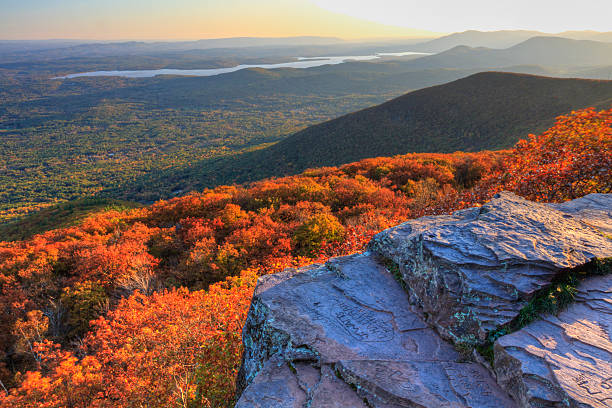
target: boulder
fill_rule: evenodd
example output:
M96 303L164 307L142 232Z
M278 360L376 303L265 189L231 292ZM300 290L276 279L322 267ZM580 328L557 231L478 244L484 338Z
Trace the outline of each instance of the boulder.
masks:
M587 271L583 266L597 258L612 257L612 195L594 194L564 204L543 204L530 202L508 193L501 193L482 207L463 210L450 215L419 218L377 234L366 253L331 259L327 262L259 278L243 332L244 355L237 382L239 400L236 407L364 408L429 407L461 408L548 407L597 408L612 407L612 275L588 276L579 286L574 302L557 316L545 315L517 331L499 338L494 345L493 368L469 346L484 342L492 329L516 327L517 317L530 300L566 273Z
M547 287L559 274L597 258L612 257L612 239L610 233L612 222L612 195L594 194L568 203L553 205L531 202L505 191L481 207L458 211L451 215L425 217L410 221L384 231L374 237L369 246L371 251L398 264L400 273L410 297L410 303L416 306L426 322L445 338L456 343L473 344L483 343L490 331L513 320L538 290Z
M331 259L328 263L261 277L258 283L243 333L244 355L238 382L239 399L237 407L417 407L514 407L514 403L500 388L487 370L478 364L466 361L412 310L406 294L388 271L368 253Z
M501 337L495 344L495 370L498 382L518 400L521 406L530 407L586 407L601 408L612 407L612 275L589 278L582 282L575 297L575 302L557 316L545 315L517 332Z
M612 237L612 224L610 221L612 218L612 194L591 194L586 196L573 200L558 204L548 204L555 209L573 215L578 219L595 227L604 232L608 237Z

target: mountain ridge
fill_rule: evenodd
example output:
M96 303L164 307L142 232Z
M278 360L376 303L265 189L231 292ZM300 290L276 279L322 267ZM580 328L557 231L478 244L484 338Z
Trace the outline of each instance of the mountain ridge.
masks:
M229 158L219 158L196 163L188 168L174 170L154 176L156 180L146 177L134 184L105 192L112 197L143 200L140 194L148 190L144 187L152 183L169 187L166 193L179 190L190 191L222 184L246 182L271 177L298 173L309 168L339 165L370 157L389 156L414 152L442 152L487 150L508 148L521 138L530 133L538 133L551 125L557 116L578 109L590 106L601 108L612 106L612 81L553 78L533 75L496 72L483 72L451 82L414 91L379 105L348 114L332 120L308 127L271 146ZM165 196L163 195L143 199L147 201Z
M456 46L463 45L475 48L478 47L484 47L498 49L503 49L508 48L534 37L544 36L549 37L558 37L577 40L589 40L607 42L612 42L612 32L584 31L566 31L559 33L548 33L531 30L506 30L490 31L468 30L466 31L454 33L417 44L416 49L422 51L437 53L446 51Z
M411 64L414 69L439 68L463 68L488 67L493 68L506 66L527 64L536 65L544 65L549 67L562 66L568 67L575 66L599 66L612 64L612 43L588 40L577 40L546 36L539 36L530 38L509 48L497 49L482 47L471 47L467 45L458 45L448 50L412 61Z

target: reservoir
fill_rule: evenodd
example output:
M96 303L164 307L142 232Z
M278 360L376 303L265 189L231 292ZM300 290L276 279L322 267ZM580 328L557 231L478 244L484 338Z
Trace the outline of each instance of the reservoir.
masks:
M160 69L138 70L112 71L96 71L71 74L54 78L55 79L68 79L82 77L114 76L132 78L146 78L161 75L205 76L212 76L239 71L244 69L253 68L273 69L286 68L304 69L328 65L336 65L351 61L369 61L379 59L383 57L396 57L418 55L426 56L430 54L411 52L399 52L397 53L377 53L372 55L358 56L307 57L300 57L291 62L271 64L239 65L233 67L209 69Z

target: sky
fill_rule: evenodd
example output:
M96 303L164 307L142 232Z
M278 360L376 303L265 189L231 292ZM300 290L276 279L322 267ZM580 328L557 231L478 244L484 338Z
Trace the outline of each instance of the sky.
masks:
M477 0L149 0L0 0L0 39L40 39L59 38L113 40L140 39L194 39L244 36L269 37L309 35L332 36L350 39L381 37L425 37L471 29L481 30L526 29L555 33L567 30L583 30L612 31L612 0Z

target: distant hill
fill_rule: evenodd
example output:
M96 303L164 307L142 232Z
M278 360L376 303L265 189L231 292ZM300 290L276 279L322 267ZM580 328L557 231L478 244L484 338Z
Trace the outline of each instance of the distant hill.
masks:
M141 200L167 196L174 190L190 191L221 184L250 181L267 177L298 173L308 168L343 164L369 157L388 156L413 152L435 152L472 151L507 148L528 134L541 132L551 125L557 116L577 109L592 106L604 109L612 106L612 81L553 78L511 73L485 72L449 83L412 92L383 104L307 128L269 147L237 156L203 161L186 168L161 173L109 193L125 198ZM150 185L160 186L152 195Z
M234 38L207 39L192 41L69 41L65 40L47 41L6 41L0 40L0 60L4 63L14 61L51 60L71 58L122 56L157 56L165 54L176 54L181 55L188 52L192 56L213 54L217 55L247 55L252 57L261 54L262 49L267 50L263 57L269 57L270 54L287 58L295 50L308 50L312 48L318 50L351 48L355 46L341 39L330 37L303 36L302 37L266 38L238 37Z
M416 45L416 51L421 51L435 53L443 52L458 46L479 47L496 48L501 49L508 48L533 37L546 35L537 31L515 30L508 30L487 32L472 30L463 32L455 33Z
M568 38L579 40L588 40L606 42L612 42L612 32L603 32L591 31L587 30L585 31L568 31L558 34L559 37L563 37Z
M214 77L176 77L166 76L129 80L118 78L84 78L66 81L59 88L54 84L41 94L39 83L0 75L0 155L5 161L5 170L0 172L0 224L21 214L19 207L27 211L61 200L70 200L133 182L139 184L137 195L148 202L148 195L167 196L180 188L168 190L176 174L205 159L236 154L259 147L267 146L311 125L378 104L413 90L449 82L482 71L482 69L441 69L415 70L403 59L384 59L377 62L357 62L306 69L249 69ZM36 74L43 78L74 65L80 70L95 70L98 63L89 59L31 64L42 69ZM538 66L515 66L502 70L552 76L556 73ZM194 178L180 176L179 185L187 178L190 184L211 181L195 172ZM147 183L145 178L156 176L165 171L159 182ZM180 63L177 59L168 58L151 63ZM147 60L131 56L130 61ZM188 58L181 62L191 64Z
M557 37L578 40L586 40L606 42L612 42L612 32L580 31L568 31L556 34L543 33L538 31L516 30L486 31L469 30L464 32L455 33L418 44L414 47L415 51L420 51L434 53L438 53L449 50L458 46L465 46L474 48L483 47L495 49L506 49L525 41L535 37Z
M575 71L571 73L571 76L575 78L591 78L591 79L595 78L608 80L612 80L612 65L608 65L610 66L605 66L592 68L592 67L584 69L579 71Z
M594 66L612 65L612 43L552 37L534 37L507 49L473 48L466 46L458 46L447 51L415 60L410 63L414 69L449 68L465 68L486 67L491 68L518 65L540 65L549 67Z
M345 41L341 39L333 37L301 36L297 37L239 37L197 40L193 41L155 42L134 41L122 42L92 43L80 44L76 46L84 49L96 47L101 50L105 49L111 53L120 51L131 52L137 52L203 50L219 48L267 47L271 47L315 45L327 45L344 43Z
M604 81L552 78L520 74L493 72L484 72L446 84L427 88L412 92L380 105L354 113L305 129L267 149L266 154L277 154L292 162L296 160L312 162L306 166L335 164L357 160L365 157L382 156L411 152L450 152L458 150L475 151L479 150L507 148L530 132L537 132L550 126L556 116L585 106L609 107L612 103L612 81Z

